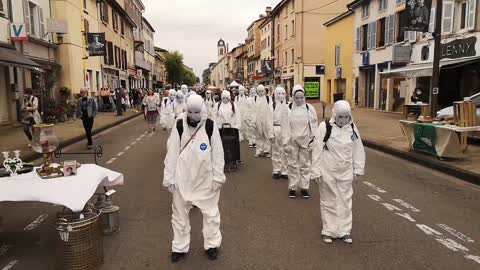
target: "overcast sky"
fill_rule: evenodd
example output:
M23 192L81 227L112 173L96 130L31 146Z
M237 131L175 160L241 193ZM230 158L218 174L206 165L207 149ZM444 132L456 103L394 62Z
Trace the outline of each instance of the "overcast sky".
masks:
M184 63L193 68L197 76L201 78L202 71L207 68L209 63L217 61L217 43L220 38L224 39L231 49L244 41L247 35L246 29L250 23L259 18L259 14L264 14L266 6L274 6L282 0L142 0L146 7L144 15L155 29L155 45L168 50L180 50L184 56Z

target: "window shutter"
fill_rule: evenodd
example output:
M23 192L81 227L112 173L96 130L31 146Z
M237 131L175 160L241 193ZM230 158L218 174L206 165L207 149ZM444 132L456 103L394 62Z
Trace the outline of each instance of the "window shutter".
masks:
M391 46L394 42L395 38L395 23L396 25L395 15L391 15L390 18L390 26L389 43Z
M370 24L372 25L371 28L372 33L371 36L372 40L371 43L371 47L372 49L376 48L376 42L377 26L377 21L375 21Z
M31 22L30 22L29 5L29 1L27 0L23 0L23 6L24 20L26 29L26 33L29 34L30 34L30 26Z
M388 45L390 40L389 36L390 30L390 16L387 16L385 19L385 45Z
M39 11L39 28L40 38L42 38L42 40L45 36L45 27L44 18L43 9L39 7L38 9Z
M454 1L445 1L444 3L443 1L443 6L442 25L442 33L447 34L452 33L453 29L453 21L454 5Z
M435 29L435 14L436 10L433 6L431 9L429 24L429 28L428 32L430 33L434 33Z
M367 50L371 49L371 24L368 24L367 29Z
M469 30L473 30L475 26L476 7L476 0L469 0L468 3L468 14L467 29Z
M361 51L360 42L361 40L361 29L362 28L358 27L356 29L356 51L359 52Z

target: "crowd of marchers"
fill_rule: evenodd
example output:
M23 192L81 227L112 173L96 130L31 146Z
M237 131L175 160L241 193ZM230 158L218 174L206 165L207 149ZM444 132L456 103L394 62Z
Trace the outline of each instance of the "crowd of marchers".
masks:
M158 116L162 128L171 132L167 144L163 184L173 195L172 212L173 241L171 258L172 262L178 262L188 254L190 242L190 233L189 212L195 206L203 213L203 226L204 248L209 259L216 260L222 240L220 229L220 214L218 206L221 188L227 179L224 172L225 158L221 132L225 125L238 130L238 141L248 141L249 148L256 148L254 158L272 158L272 176L275 181L288 178L288 197L294 199L299 194L302 198L309 199L310 182L315 181L319 184L320 204L323 227L321 237L325 243L331 243L337 238L351 245L353 182L364 174L365 160L365 153L358 129L354 123L350 104L346 101L337 101L334 105L331 119L319 123L314 106L306 102L305 91L301 85L295 85L288 103L285 88L277 87L271 94L262 84L247 91L246 87L240 86L235 97L227 89L221 93L221 99L216 101L209 90L202 97L183 84L180 90L169 90L168 96L161 100L152 96L144 100L148 120L150 125L154 127Z

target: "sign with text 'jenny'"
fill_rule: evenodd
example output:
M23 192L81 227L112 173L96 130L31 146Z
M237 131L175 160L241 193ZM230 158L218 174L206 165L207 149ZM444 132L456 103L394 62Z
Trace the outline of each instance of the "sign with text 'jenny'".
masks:
M11 35L11 41L24 41L28 40L26 25L23 23L11 23L10 29Z
M467 38L454 40L450 42L441 45L441 59L448 58L452 59L459 58L463 57L476 56L476 49L475 51L476 40L477 40L475 36Z

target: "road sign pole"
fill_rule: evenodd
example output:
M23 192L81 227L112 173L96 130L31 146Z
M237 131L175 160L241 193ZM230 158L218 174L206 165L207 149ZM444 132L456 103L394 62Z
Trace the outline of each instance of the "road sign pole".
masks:
M442 22L443 4L443 0L437 0L437 4L435 18L435 27L433 35L434 35L434 55L432 75L430 94L430 113L432 117L436 117L436 115L438 108L438 96L440 87L439 86L440 68L441 46Z

